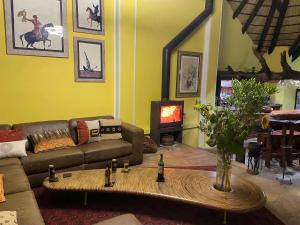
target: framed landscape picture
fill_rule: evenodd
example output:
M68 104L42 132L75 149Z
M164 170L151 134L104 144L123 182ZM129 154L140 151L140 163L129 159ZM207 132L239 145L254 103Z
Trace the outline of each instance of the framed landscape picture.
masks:
M79 32L95 34L104 34L104 9L103 0L73 0L73 22L74 30L75 32Z
M104 41L97 40L93 39L81 38L75 37L74 40L75 64L75 81L80 82L105 82L105 58Z
M34 0L4 0L5 8L6 35L7 49L7 54L24 55L44 56L53 57L68 57L68 39L66 23L66 0L44 0L40 1Z
M196 97L200 96L201 71L202 63L202 53L192 52L179 51L178 54L178 66L176 88L176 97L178 98L189 97Z

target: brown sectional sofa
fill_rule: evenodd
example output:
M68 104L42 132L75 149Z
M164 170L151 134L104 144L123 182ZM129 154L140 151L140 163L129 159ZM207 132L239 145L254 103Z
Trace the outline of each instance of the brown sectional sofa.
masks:
M36 154L31 151L33 147L28 144L27 149L28 157L0 159L0 173L4 175L4 185L6 202L0 204L0 211L17 211L18 221L18 225L39 225L44 223L31 188L42 184L43 179L48 176L48 168L49 164L54 164L57 172L78 170L81 169L88 169L103 168L108 160L117 157L120 167L123 160L128 159L131 165L142 163L143 157L143 143L144 131L141 129L127 123L122 123L122 140L106 140L101 142L89 143L84 145L46 152ZM97 116L99 117L80 118L68 120L61 120L18 124L12 125L0 125L0 130L14 129L18 128L22 130L24 138L31 134L58 129L69 128L73 139L77 144L77 137L76 120L91 120L103 118L114 118L110 116Z

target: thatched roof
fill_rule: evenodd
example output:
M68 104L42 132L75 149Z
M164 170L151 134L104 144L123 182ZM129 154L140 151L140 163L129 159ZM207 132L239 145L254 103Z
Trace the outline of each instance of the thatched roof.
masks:
M246 32L251 38L259 51L272 53L276 46L286 46L290 47L289 54L292 58L294 60L300 56L300 0L228 0L234 12L234 17L239 19L243 26L242 33Z

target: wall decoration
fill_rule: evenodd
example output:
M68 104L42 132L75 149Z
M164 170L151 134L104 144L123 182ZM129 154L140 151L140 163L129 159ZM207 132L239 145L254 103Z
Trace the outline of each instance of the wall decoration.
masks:
M104 48L104 41L97 40L84 38L79 38L75 37L74 40L75 62L75 81L82 82L105 82L105 70L104 63L105 59Z
M176 96L177 98L188 97L196 97L200 96L201 71L202 59L202 55L201 53L191 52L179 51L178 54L178 69L177 73L176 92Z
M8 54L23 55L46 56L53 57L68 57L68 40L66 22L66 0L44 0L40 1L32 0L4 0L5 6L6 33L7 51Z
M73 0L73 22L74 30L75 32L79 32L97 34L104 34L104 11L103 0Z

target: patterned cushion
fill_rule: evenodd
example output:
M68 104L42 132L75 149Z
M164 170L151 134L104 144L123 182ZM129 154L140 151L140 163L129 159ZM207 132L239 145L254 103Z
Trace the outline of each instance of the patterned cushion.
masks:
M22 133L21 130L17 129L15 130L0 130L0 143L4 142L19 141L23 139L22 137Z
M101 140L100 127L100 125L99 120L94 120L92 121L77 121L78 140L78 144L81 145L87 143L96 142Z
M17 225L17 215L16 211L0 211L0 224L3 225Z
M6 200L4 193L5 193L4 190L4 186L3 179L4 175L2 174L0 174L0 203L7 201Z
M100 124L101 128L100 133L101 131L101 140L108 140L117 139L121 139L122 137L121 133L122 131L121 121L120 120L112 119L100 119Z
M70 135L69 129L67 128L65 129L61 129L50 131L46 131L40 134L34 134L29 136L28 138L31 142L34 147L34 152L37 153L45 151L63 148L74 146L75 146L75 144Z

